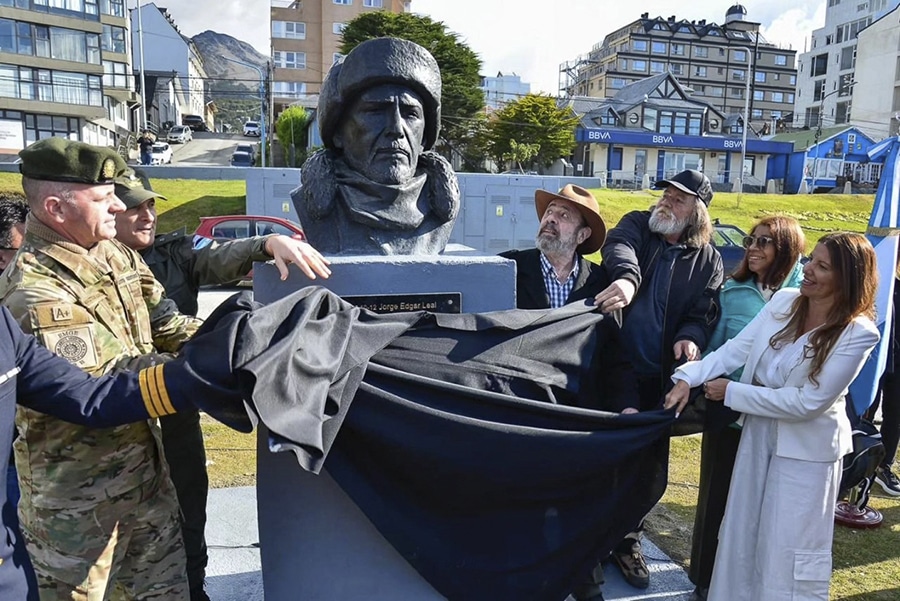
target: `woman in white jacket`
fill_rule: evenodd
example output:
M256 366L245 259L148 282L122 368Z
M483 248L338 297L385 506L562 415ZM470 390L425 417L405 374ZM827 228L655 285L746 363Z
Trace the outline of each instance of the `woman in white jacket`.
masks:
M744 424L719 542L708 600L713 601L828 601L834 507L838 493L842 457L852 449L851 430L845 407L845 394L880 336L872 320L877 282L876 257L870 243L861 234L839 233L822 237L805 266L801 290L780 290L739 334L702 360L683 365L672 375L675 385L664 404L681 412L689 397L690 388L703 384L707 398L744 413ZM739 383L722 377L743 366L744 370Z

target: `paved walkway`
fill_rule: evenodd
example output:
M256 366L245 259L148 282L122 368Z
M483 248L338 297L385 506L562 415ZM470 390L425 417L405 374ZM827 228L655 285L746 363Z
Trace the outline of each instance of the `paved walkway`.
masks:
M212 601L264 601L259 554L255 486L211 490L208 505L207 543L209 547L210 563L207 570L207 590ZM649 541L645 541L644 548L652 574L650 588L646 590L635 589L626 583L617 569L613 568L606 571L608 581L604 589L605 600L636 601L649 600L672 601L687 601L693 588L682 569ZM338 601L334 600L296 600L301 601Z

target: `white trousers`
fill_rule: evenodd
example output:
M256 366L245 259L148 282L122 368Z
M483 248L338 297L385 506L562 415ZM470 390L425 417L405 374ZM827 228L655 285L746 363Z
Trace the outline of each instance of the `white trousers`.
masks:
M841 461L822 463L779 457L774 454L778 420L747 415L744 423L725 513L719 536L719 544L708 597L709 601L828 601L832 562L831 555L835 510L841 474Z

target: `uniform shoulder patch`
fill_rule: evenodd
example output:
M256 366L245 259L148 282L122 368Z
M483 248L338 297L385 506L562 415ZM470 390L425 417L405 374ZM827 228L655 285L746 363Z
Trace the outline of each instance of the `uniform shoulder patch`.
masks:
M35 303L31 308L31 315L33 331L46 348L77 366L86 369L96 367L99 363L92 325L94 321L83 307L72 303L58 302Z

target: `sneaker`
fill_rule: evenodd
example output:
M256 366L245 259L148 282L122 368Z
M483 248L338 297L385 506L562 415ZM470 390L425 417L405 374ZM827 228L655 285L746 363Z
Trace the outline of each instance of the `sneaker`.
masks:
M900 479L894 474L890 468L878 467L875 473L875 481L881 486L885 493L891 496L900 496Z

